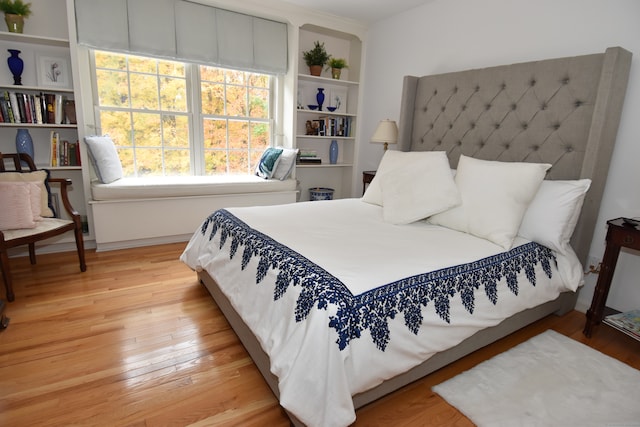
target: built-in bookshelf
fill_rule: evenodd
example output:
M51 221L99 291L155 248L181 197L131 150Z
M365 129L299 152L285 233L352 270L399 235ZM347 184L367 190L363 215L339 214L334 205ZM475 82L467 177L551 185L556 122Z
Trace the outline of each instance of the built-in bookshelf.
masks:
M34 147L34 161L38 167L49 169L53 178L70 178L73 183L69 195L72 205L85 217L87 210L81 162L77 160L78 152L71 156L69 149L78 149L78 126L72 116L73 111L69 110L65 113L65 103L68 108L71 100L75 109L75 94L70 55L70 43L68 39L25 33L25 34L0 31L0 51L9 56L9 49L21 51L19 55L25 64L20 85L16 85L5 58L2 66L4 70L0 75L0 113L2 117L0 124L0 152L16 152L15 142L18 129L27 129L33 141ZM43 81L42 75L43 71L42 66L45 59L58 58L64 66L63 80L49 84ZM21 118L10 117L6 111L7 105L19 110ZM57 243L72 242L73 238L62 236L55 238ZM49 7L58 7L66 2L58 2ZM46 13L46 10L34 10L34 13ZM11 104L12 98L17 102L23 101L19 104ZM49 105L44 101L46 97L50 100ZM66 26L66 21L58 24ZM55 138L56 149L52 144ZM46 29L39 28L43 33ZM53 188L54 196L57 192Z
M356 36L316 26L304 25L299 30L299 46L300 46L297 81L296 120L296 146L303 156L296 166L296 178L299 182L300 200L305 201L310 199L309 189L317 187L334 188L334 198L352 197L353 193L357 147L357 126L360 84L359 80L361 63L362 43ZM312 76L302 57L303 52L313 47L315 41L323 42L328 53L334 57L347 59L348 68L342 70L341 79L332 79L330 69L324 69L321 76ZM336 142L338 154L336 162L332 164L330 153L332 141ZM317 96L320 92L325 97L320 110Z

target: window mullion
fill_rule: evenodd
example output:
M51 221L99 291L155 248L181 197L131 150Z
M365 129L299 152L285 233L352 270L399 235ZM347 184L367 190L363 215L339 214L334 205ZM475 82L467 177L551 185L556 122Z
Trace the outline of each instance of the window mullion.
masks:
M201 86L199 65L195 64L187 64L187 92L189 95L189 114L190 118L189 123L190 143L192 171L193 175L205 175L204 139L204 134L201 93L200 90Z

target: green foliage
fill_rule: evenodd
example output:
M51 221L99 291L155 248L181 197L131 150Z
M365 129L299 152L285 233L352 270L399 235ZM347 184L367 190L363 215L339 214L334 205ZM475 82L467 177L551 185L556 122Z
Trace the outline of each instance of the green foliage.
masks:
M303 57L305 62L307 66L311 66L315 65L324 66L328 62L330 57L326 51L323 43L316 41L314 44L314 48L308 51L303 51Z
M0 10L6 14L11 14L20 15L26 18L31 15L31 3L25 3L21 0L0 0Z
M330 68L334 68L339 69L348 68L347 64L346 59L342 58L337 58L331 57L328 62L328 67Z

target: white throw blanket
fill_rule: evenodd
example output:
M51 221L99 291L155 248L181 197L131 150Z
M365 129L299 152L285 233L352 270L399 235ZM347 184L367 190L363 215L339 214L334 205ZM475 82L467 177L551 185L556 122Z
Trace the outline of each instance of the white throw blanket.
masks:
M381 208L355 199L339 200L253 208L235 208L211 218L194 235L180 259L195 270L206 270L217 283L254 334L270 358L272 372L279 378L280 404L309 426L345 426L356 420L351 396L369 389L413 367L437 353L454 346L480 329L495 325L515 313L554 299L563 291L577 289L583 273L577 259L559 257L547 266L552 278L547 277L543 263L534 264L516 254L528 244L520 239L511 254L502 261L501 248L483 239L423 222L400 226L383 222ZM498 279L495 286L481 286L476 279L484 274L484 265L491 265ZM305 283L292 283L291 270L301 272ZM498 266L513 275L511 290ZM447 267L465 265L466 277ZM530 267L536 286L527 279L525 266ZM342 296L356 304L354 309L344 307ZM421 280L431 281L429 287L418 287ZM374 306L382 310L378 317L369 309ZM426 306L414 302L423 297ZM337 284L335 288L326 288L328 282ZM306 282L321 283L315 287Z

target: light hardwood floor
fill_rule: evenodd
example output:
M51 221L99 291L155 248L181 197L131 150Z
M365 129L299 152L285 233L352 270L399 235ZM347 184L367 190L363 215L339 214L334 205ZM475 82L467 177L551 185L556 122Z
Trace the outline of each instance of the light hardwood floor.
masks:
M12 259L16 300L7 304L6 314L12 319L9 328L0 333L0 426L207 426L211 425L288 426L288 420L264 381L204 287L199 284L195 274L177 260L185 244L172 244L135 249L87 254L88 272L80 273L74 253L38 255L38 265L32 267L26 258ZM431 387L547 329L553 329L640 369L640 343L605 326L599 326L590 340L583 336L584 315L574 311L563 317L550 316L423 379L358 411L356 426L468 426L473 424L431 391Z

